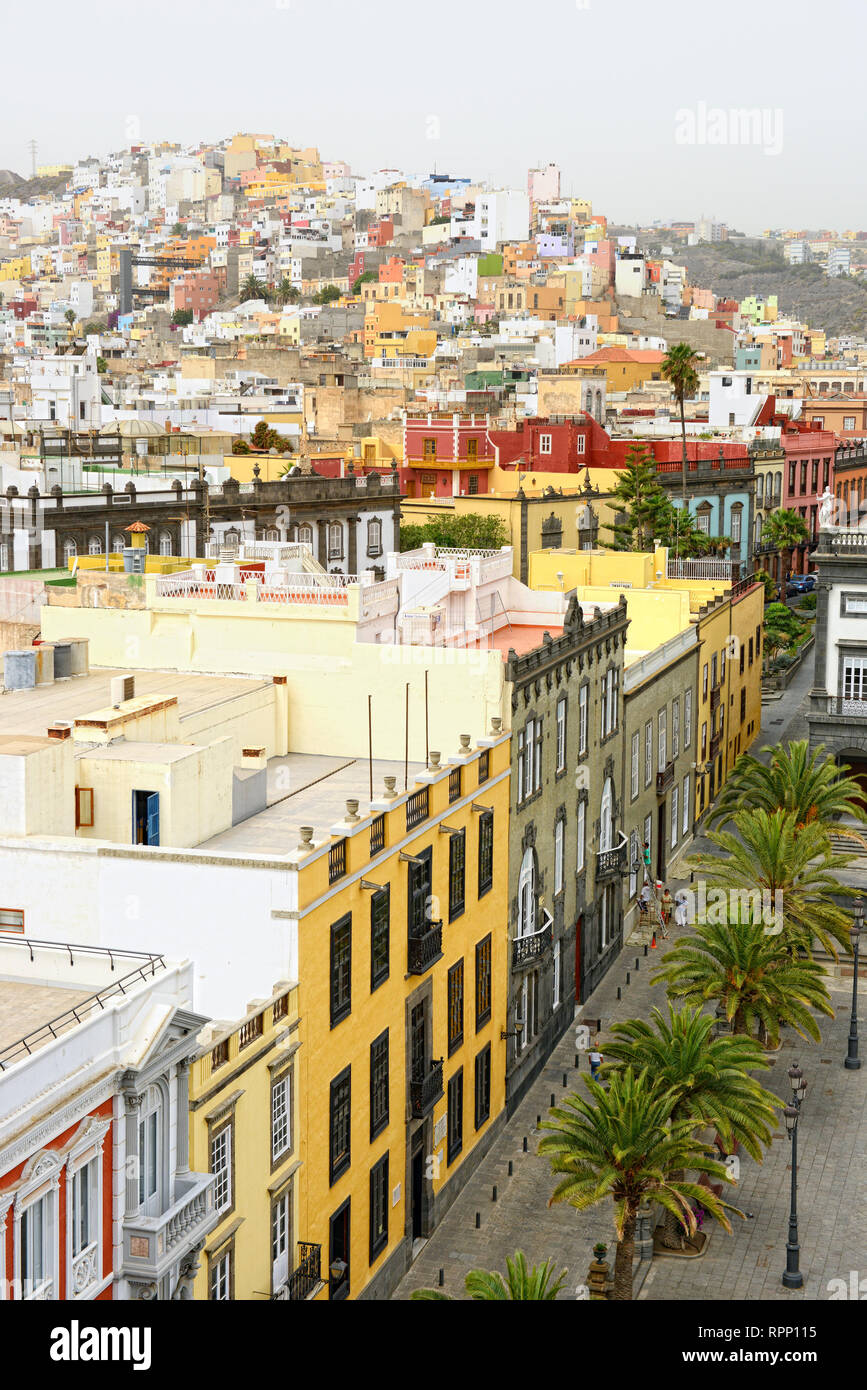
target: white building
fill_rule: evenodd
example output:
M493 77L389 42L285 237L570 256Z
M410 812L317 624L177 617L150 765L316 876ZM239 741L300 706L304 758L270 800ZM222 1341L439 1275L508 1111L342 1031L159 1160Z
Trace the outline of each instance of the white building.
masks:
M530 228L530 200L528 194L513 190L499 190L494 192L482 192L477 198L473 220L473 235L480 243L483 251L496 250L499 243L528 240Z
M101 385L98 373L96 356L89 351L83 355L75 358L57 355L34 358L26 365L31 388L31 418L35 424L48 423L75 430L87 430L99 427L101 422Z
M531 169L528 173L528 196L532 202L556 202L560 197L561 172L558 165L550 163L543 168Z
M729 426L749 426L754 423L759 410L767 398L757 390L755 372L727 370L709 372L709 410L708 423L711 429Z
M627 253L617 257L615 268L615 293L619 296L630 296L637 297L641 295L647 283L647 270L645 258L642 254L633 254Z

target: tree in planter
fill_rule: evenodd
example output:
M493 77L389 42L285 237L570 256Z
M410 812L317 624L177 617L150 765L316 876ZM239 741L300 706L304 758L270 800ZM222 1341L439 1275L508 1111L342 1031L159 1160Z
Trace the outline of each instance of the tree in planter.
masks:
M772 546L783 558L783 581L788 574L793 551L796 546L807 541L809 534L806 522L797 512L785 509L779 509L768 514L763 524L762 535L763 542Z
M867 823L861 788L857 780L846 775L850 770L848 765L839 766L821 745L811 755L807 739L762 747L758 759L748 752L741 755L708 818L709 827L726 823L737 811L762 809L769 812L780 809L794 813L798 827L815 822L838 832L837 822L842 815ZM845 827L839 827L839 833L845 833Z
M734 1033L761 1038L770 1049L779 1045L781 1026L793 1028L802 1037L819 1041L822 1036L812 1010L834 1017L822 965L808 957L791 956L780 948L779 938L769 935L763 922L728 912L724 920L697 923L694 935L681 940L666 956L650 982L664 981L669 998L695 1004L716 1003L722 1010Z
M852 856L831 852L826 827L817 821L800 824L797 813L780 809L770 812L759 808L735 812L731 819L735 831L709 831L708 838L722 853L718 855L703 853L693 856L687 863L707 877L708 887L724 891L730 903L742 904L755 915L775 915L764 925L773 926L779 944L791 951L812 952L814 936L825 950L836 958L835 941L848 951L850 919L834 900L840 890L838 871L852 863Z
M497 1271L472 1270L465 1277L465 1288L474 1301L554 1301L563 1287L567 1273L565 1269L555 1278L554 1261L548 1260L539 1266L530 1266L523 1252L518 1250L512 1258L506 1258L507 1272L506 1279ZM412 1292L411 1301L451 1301L450 1296L433 1289L419 1289Z
M695 1130L712 1125L730 1152L740 1143L756 1161L762 1161L762 1146L771 1143L771 1127L777 1125L775 1112L781 1103L748 1072L771 1066L757 1040L737 1035L711 1036L715 1020L698 1006L676 1009L669 1003L667 1020L658 1008L653 1009L650 1022L636 1019L611 1025L613 1040L606 1043L604 1075L609 1076L617 1067L631 1067L636 1074L646 1068L655 1083L672 1097L671 1121L691 1120ZM679 1217L669 1209L665 1216L663 1242L669 1249L682 1246ZM671 1175L682 1180L685 1173Z
M793 646L795 642L805 631L804 624L785 603L770 603L765 610L764 621L764 645L766 657L772 660L774 655Z
M682 499L684 508L686 507L688 462L685 425L685 398L694 396L698 390L699 382L696 366L700 356L684 342L670 346L661 366L661 374L672 386L680 411L682 438Z
M707 1213L731 1232L726 1210L734 1210L707 1188L674 1176L690 1169L722 1182L732 1181L728 1169L711 1156L709 1147L695 1139L693 1120L670 1121L675 1095L655 1085L646 1069L638 1074L630 1066L613 1072L607 1088L585 1077L589 1100L577 1094L567 1097L562 1108L553 1108L541 1127L552 1132L540 1140L539 1153L549 1155L553 1173L563 1175L548 1203L567 1201L578 1210L586 1210L611 1197L614 1203L614 1221L617 1238L613 1298L618 1301L631 1301L635 1230L639 1209L644 1201L655 1201L674 1214L692 1235L697 1227L691 1201L699 1202Z
M473 513L464 513L459 516L452 515L440 517L430 516L425 524L412 524L401 526L400 545L401 551L413 550L428 542L442 548L497 549L510 543L510 534L504 522L499 516Z

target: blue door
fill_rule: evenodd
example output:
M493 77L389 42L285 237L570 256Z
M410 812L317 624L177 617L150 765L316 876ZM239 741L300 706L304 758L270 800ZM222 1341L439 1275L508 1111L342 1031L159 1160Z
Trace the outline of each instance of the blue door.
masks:
M146 791L132 790L133 843L151 846L159 846L159 794Z

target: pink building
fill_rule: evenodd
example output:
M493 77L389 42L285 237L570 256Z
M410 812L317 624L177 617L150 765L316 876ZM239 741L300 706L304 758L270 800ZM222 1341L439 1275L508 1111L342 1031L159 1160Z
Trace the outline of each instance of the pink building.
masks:
M560 199L560 181L561 177L559 168L556 164L550 163L543 169L531 169L528 173L528 192L531 202L553 202Z

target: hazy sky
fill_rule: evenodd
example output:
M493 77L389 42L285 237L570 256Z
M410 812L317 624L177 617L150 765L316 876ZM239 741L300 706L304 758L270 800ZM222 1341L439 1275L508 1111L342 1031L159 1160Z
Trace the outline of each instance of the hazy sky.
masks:
M142 139L213 140L238 130L273 132L298 145L317 144L324 158L346 158L356 174L394 165L415 173L432 168L525 187L527 167L552 160L562 166L565 192L592 198L594 208L624 222L712 215L750 233L769 227L867 228L867 197L862 161L865 141L864 42L867 20L863 0L728 0L713 4L682 0L432 0L246 0L77 0L43 0L36 10L17 4L4 17L0 166L29 173L28 139L39 141L38 163L60 162L129 146L131 133ZM765 113L758 144L732 144L740 129L712 112L754 107Z

